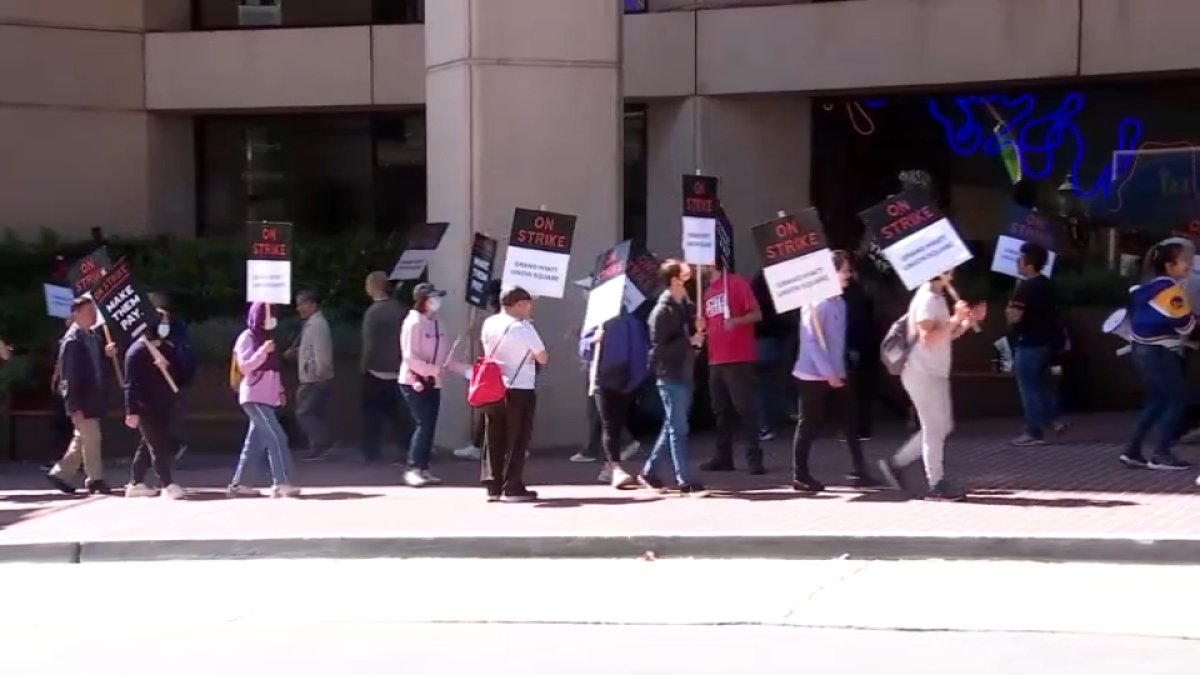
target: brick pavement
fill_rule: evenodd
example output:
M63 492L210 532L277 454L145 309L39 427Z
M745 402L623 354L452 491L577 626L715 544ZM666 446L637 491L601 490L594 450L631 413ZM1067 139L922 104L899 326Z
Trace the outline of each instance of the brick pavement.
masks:
M232 458L205 458L203 468L183 469L179 480L192 491L189 501L68 497L47 490L34 470L8 471L0 479L0 544L129 540L518 535L557 536L620 535L898 535L1138 538L1200 539L1200 490L1194 484L1196 472L1164 473L1126 470L1116 462L1129 415L1082 417L1063 443L1039 448L1011 448L1005 442L1013 426L1008 422L986 421L965 425L952 438L948 452L949 473L971 487L972 497L967 503L927 503L884 492L861 492L836 485L849 463L839 441L822 442L814 454L816 475L834 486L831 492L813 497L798 496L787 489L788 444L784 439L767 444L771 475L706 474L706 483L720 493L711 499L663 498L644 492L618 492L594 482L597 464L572 464L561 458L537 458L531 463L530 478L545 500L535 504L487 504L475 483L476 465L447 458L436 467L447 486L418 490L398 486L400 467L365 467L348 461L300 464L300 483L308 489L301 500L225 500L220 493L232 467ZM879 458L895 447L903 432L897 431L868 445L868 453ZM712 441L697 438L697 457L705 455ZM1200 461L1197 449L1183 448L1182 456Z

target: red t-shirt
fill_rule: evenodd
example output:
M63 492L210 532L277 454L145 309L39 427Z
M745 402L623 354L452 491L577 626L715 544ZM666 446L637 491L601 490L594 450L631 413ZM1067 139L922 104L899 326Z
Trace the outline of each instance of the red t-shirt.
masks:
M727 301L731 318L739 317L760 309L750 284L743 277L726 273L720 279L708 285L703 298L704 315L707 322L707 344L709 365L733 363L755 362L757 358L754 324L744 324L731 327L726 326L725 309Z

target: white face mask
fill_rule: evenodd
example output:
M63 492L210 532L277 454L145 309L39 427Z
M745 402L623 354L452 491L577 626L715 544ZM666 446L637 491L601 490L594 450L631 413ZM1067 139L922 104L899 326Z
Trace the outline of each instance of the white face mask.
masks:
M157 328L157 333L159 338L163 339L167 338L170 334L170 328L169 324L164 322L159 324Z
M441 298L430 298L426 304L427 309L432 312L436 312L440 310L442 302Z
M265 330L269 331L273 331L277 326L277 319L273 316L266 319L264 326Z

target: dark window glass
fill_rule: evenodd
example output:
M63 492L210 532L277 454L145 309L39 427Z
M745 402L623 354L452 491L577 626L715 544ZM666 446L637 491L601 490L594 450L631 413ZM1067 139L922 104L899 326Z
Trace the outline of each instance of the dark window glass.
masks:
M647 190L648 180L646 106L642 104L626 104L624 116L624 179L623 183L624 205L623 209L624 223L623 238L634 238L645 242L647 231Z
M424 23L424 0L193 0L193 27L200 30L229 29L259 29L277 27L317 27L378 24L401 24Z

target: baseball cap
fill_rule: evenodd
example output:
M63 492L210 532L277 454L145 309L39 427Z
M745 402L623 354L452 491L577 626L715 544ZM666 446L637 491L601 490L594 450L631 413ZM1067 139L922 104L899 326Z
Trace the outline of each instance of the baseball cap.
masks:
M413 291L413 298L414 302L419 302L434 297L444 297L447 292L437 289L432 283L424 282L417 285Z

